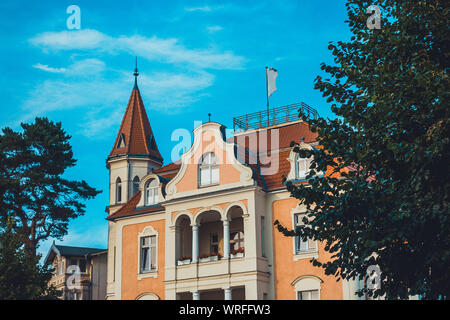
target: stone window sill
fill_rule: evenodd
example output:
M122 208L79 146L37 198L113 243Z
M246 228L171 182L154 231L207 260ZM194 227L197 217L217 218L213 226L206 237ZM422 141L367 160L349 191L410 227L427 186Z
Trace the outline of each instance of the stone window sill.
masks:
M298 252L294 254L294 261L296 261L304 259L318 258L318 250L309 250L311 251Z

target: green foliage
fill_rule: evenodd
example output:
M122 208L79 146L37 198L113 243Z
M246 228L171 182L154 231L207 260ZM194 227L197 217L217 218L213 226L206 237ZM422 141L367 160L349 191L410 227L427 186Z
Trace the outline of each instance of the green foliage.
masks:
M31 256L26 253L21 236L16 234L12 233L12 223L9 223L6 227L4 232L0 234L0 300L17 300L56 299L60 297L61 291L57 290L52 286L47 285L52 276L52 269L48 266L41 266L39 263L40 256Z
M28 124L21 124L23 132L16 132L7 127L2 130L3 134L0 134L0 226L5 226L8 219L13 218L13 232L24 236L23 240L27 250L30 254L34 255L39 241L51 237L61 239L67 232L69 221L85 213L85 204L81 201L95 197L100 192L90 186L84 181L76 181L65 179L63 176L67 168L73 167L77 161L73 158L72 148L69 142L70 137L62 128L60 123L54 123L46 118L36 118L34 123Z
M424 299L450 298L450 287L449 152L450 126L448 101L449 25L448 1L366 1L352 0L347 3L348 23L353 35L350 41L330 43L329 47L334 57L334 65L322 64L321 68L330 78L324 79L318 75L315 85L332 104L332 110L338 117L332 120L320 119L309 122L312 129L318 131L320 143L325 148L314 151L311 169L324 172L329 169L342 175L315 176L311 172L309 184L297 185L287 182L288 189L294 197L300 199L310 210L310 225L297 231L303 238L310 237L324 242L327 250L333 254L333 260L326 262L313 260L313 264L340 279L350 279L366 275L367 266L378 265L381 270L381 289L367 291L370 296L384 295L389 299L404 299L411 295L421 294ZM366 23L368 16L366 9L371 5L379 5L382 13L381 29L368 30ZM279 230L290 236L296 234L277 223ZM302 150L301 157L308 156Z

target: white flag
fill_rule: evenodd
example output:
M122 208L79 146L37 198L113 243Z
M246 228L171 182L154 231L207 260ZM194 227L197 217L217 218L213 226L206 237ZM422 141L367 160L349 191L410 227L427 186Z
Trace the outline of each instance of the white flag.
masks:
M272 93L276 91L277 90L276 85L276 79L278 75L278 71L275 69L266 67L266 71L267 87L267 100L272 94Z

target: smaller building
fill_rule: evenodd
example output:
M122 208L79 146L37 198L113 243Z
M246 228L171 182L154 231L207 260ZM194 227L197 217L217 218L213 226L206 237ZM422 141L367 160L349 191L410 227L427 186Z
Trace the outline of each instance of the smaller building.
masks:
M53 243L45 259L45 263L53 266L54 272L49 284L55 286L57 290L62 290L63 293L61 297L64 300L104 300L106 296L107 253L106 249L67 246L57 245Z

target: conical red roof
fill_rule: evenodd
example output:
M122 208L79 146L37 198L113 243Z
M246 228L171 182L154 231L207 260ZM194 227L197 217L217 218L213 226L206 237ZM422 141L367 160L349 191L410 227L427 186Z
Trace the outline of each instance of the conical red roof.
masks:
M139 155L147 155L154 160L162 163L163 159L158 149L154 135L152 131L138 87L136 84L133 89L118 133L113 147L109 155L111 157L128 154Z

